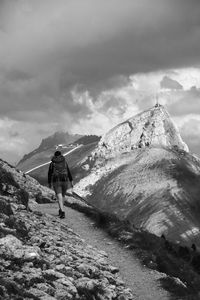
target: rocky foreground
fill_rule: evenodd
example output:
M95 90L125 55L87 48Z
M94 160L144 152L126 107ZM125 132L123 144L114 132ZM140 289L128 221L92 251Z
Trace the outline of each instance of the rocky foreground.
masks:
M109 265L106 260L106 253L97 250L88 245L69 228L58 220L44 215L38 212L30 213L18 208L14 212L6 202L9 200L4 197L0 197L0 205L4 207L1 219L4 219L4 229L1 233L0 246L0 298L3 299L109 299L132 299L130 291L124 287L124 283L120 279L117 274L118 270L114 267Z
M28 186L23 190L19 184L22 179L19 174L18 177L7 171L12 169L12 167L6 166L6 162L1 162L0 171L1 176L0 197L0 299L4 300L9 299L40 299L44 300L59 299L114 299L118 300L127 299L133 299L130 290L125 287L125 285L119 277L117 268L108 264L106 253L93 248L85 243L80 237L58 219L43 214L37 210L37 204L34 200L38 200L38 192L41 199L47 199L47 194L43 195L41 188L40 193L30 183L30 200ZM27 175L26 180L32 182ZM21 179L17 182L16 178Z

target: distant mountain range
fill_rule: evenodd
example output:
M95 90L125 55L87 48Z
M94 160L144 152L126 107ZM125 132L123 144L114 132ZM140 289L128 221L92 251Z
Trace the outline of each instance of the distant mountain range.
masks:
M72 173L76 175L73 176L76 182L80 177L80 171L78 174L76 170L79 161L86 156L95 148L97 144L101 137L94 135L79 135L77 134L73 135L66 132L56 132L42 141L38 148L27 154L21 159L17 165L17 169L29 174L36 179L42 184L47 185L47 178L48 166L51 159L56 149L62 150L62 152L64 155L69 152L72 154L67 159ZM29 171L33 169L33 171Z
M67 132L65 132L59 131L61 132L56 132L52 135L42 140L38 148L34 150L28 154L24 155L24 156L19 162L17 166L17 167L22 165L23 163L24 162L29 159L34 155L43 151L50 149L56 149L56 146L60 144L67 145L74 142L84 136L80 135L77 135L79 134L72 135Z
M66 157L72 171L75 183L75 191L95 206L104 211L116 214L120 219L129 221L132 225L146 230L159 236L164 235L171 240L190 245L194 242L200 248L200 203L199 199L200 191L200 159L192 155L166 110L163 106L158 105L137 115L114 127L102 137L92 136L82 136L70 144L64 144L66 153L71 151ZM51 144L50 148L46 148L46 143L42 142L39 148L34 151L19 163L18 168L26 172L32 168L39 166L43 162L48 162L56 145L62 141L56 139L56 143ZM28 173L45 185L47 182L47 176L48 164L47 164Z

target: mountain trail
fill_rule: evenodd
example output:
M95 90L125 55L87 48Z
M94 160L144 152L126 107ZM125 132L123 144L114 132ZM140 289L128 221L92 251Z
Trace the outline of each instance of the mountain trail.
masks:
M82 213L68 207L65 207L65 212L66 218L59 221L66 224L88 244L98 249L107 253L108 257L108 262L119 269L119 274L122 279L131 290L134 296L134 300L163 300L172 299L170 294L160 286L159 279L167 276L154 270L151 270L142 265L135 255L133 251L127 249L117 241L111 237L103 230L95 226L95 223ZM40 204L39 207L42 212L53 216L54 217L58 218L58 207L56 203L50 204Z

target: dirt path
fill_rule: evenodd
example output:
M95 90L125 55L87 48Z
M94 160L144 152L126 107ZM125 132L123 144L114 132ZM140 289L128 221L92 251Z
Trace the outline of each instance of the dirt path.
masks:
M108 260L110 264L114 266L119 268L119 273L122 279L131 290L133 294L137 300L160 300L171 299L170 294L159 286L159 282L158 279L164 277L164 273L163 275L155 271L145 268L134 255L133 251L128 250L123 247L119 242L113 239L104 231L94 226L95 225L88 217L81 213L68 207L65 210L66 218L60 221L65 223L77 233L86 243L91 245L99 250L105 251L108 255ZM58 211L57 204L40 204L41 211L45 212L58 218Z

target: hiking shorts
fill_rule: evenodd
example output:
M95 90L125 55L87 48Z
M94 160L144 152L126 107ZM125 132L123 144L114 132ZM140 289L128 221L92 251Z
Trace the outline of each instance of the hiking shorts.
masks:
M63 198L64 197L68 188L68 181L55 181L57 182L53 182L53 187L56 194L56 195L58 194L62 194Z

